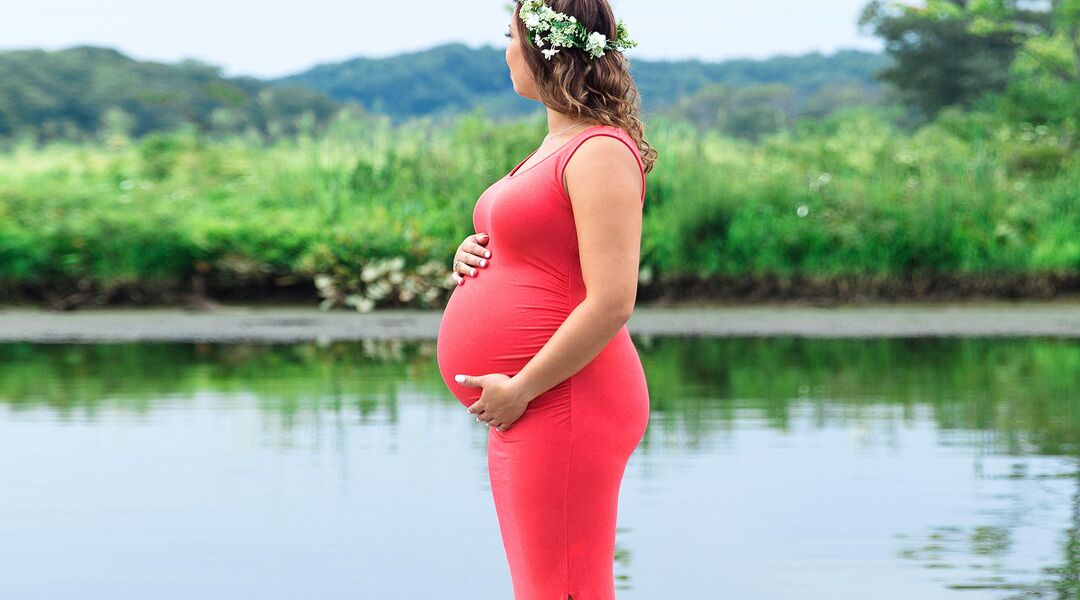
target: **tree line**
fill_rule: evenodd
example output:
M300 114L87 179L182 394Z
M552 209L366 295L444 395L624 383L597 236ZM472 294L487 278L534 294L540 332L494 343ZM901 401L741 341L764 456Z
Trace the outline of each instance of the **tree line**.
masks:
M732 136L751 140L856 106L885 107L895 111L897 122L912 129L949 109L993 115L1003 120L1076 130L1080 121L1080 0L929 0L919 3L872 0L861 10L858 26L885 41L885 53L845 50L827 56L817 53L760 60L698 61L653 61L631 57L631 71L640 90L644 115L673 117ZM398 122L415 118L452 119L477 109L495 120L516 119L536 112L537 104L513 93L501 49L452 43L381 59L359 58L314 67L303 72L272 80L223 76L219 67L192 60L171 64L134 60L111 48L80 46L57 51L24 50L0 52L0 142L25 136L40 141L55 139L100 139L115 135L138 137L187 125L208 135L244 135L263 141L323 129L339 111L378 113Z

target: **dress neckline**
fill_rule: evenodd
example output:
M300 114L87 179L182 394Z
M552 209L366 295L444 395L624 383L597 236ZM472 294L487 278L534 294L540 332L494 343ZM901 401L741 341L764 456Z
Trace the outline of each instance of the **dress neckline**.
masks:
M538 166L547 160L552 156L559 153L572 142L581 136L593 129L599 128L608 126L600 124L592 126L583 130L568 140L536 163L523 170L519 171L520 167L540 149L538 148L533 151L507 174L504 178L511 179L518 175L529 171Z

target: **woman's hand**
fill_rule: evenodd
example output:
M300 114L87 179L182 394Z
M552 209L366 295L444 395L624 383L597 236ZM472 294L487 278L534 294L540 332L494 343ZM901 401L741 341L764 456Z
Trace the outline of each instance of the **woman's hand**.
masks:
M509 429L511 424L522 415L531 399L528 397L513 378L501 373L493 373L484 375L472 376L457 374L454 379L465 386L483 388L480 399L467 408L468 413L475 414L478 422L484 422L502 431Z
M452 277L459 286L465 282L464 275L476 276L477 272L476 267L486 267L491 253L480 244L487 244L489 238L486 233L478 233L469 236L460 244L454 256Z

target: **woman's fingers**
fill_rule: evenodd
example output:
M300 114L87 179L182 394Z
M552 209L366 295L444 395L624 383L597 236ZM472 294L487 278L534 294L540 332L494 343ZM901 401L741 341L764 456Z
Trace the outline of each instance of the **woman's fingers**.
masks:
M475 276L477 268L475 267L480 266L480 261L483 260L475 256L462 251L459 251L455 257L456 259L457 271L465 275Z
M453 280L459 285L464 283L463 275L476 276L478 267L483 268L487 266L487 260L491 255L490 251L485 248L480 244L486 244L489 239L486 234L472 234L463 241L455 254L452 275Z
M486 424L491 427L494 417L484 413L479 413L481 414L476 415L476 421L478 422Z
M470 264L476 266L486 266L487 259L490 258L490 252L481 246L466 242L459 247L458 258L465 261Z
M469 271L474 269L463 262L459 257L463 255L463 253L459 251L455 255L453 263L453 269L451 276L458 285L464 284L464 279L463 274L466 274L475 275Z
M486 258L482 258L459 249L455 256L455 263L457 267L457 271L465 275L475 276L477 272L477 267L486 267L488 263Z
M479 258L490 258L491 252L483 246L474 242L466 241L461 245L461 249L466 252Z

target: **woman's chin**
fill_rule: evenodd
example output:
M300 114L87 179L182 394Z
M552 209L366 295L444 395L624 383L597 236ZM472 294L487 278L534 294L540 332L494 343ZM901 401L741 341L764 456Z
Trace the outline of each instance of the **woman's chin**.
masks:
M524 98L539 101L539 98L537 94L532 94L526 93L519 87L517 83L511 75L511 81L514 92L518 95Z

